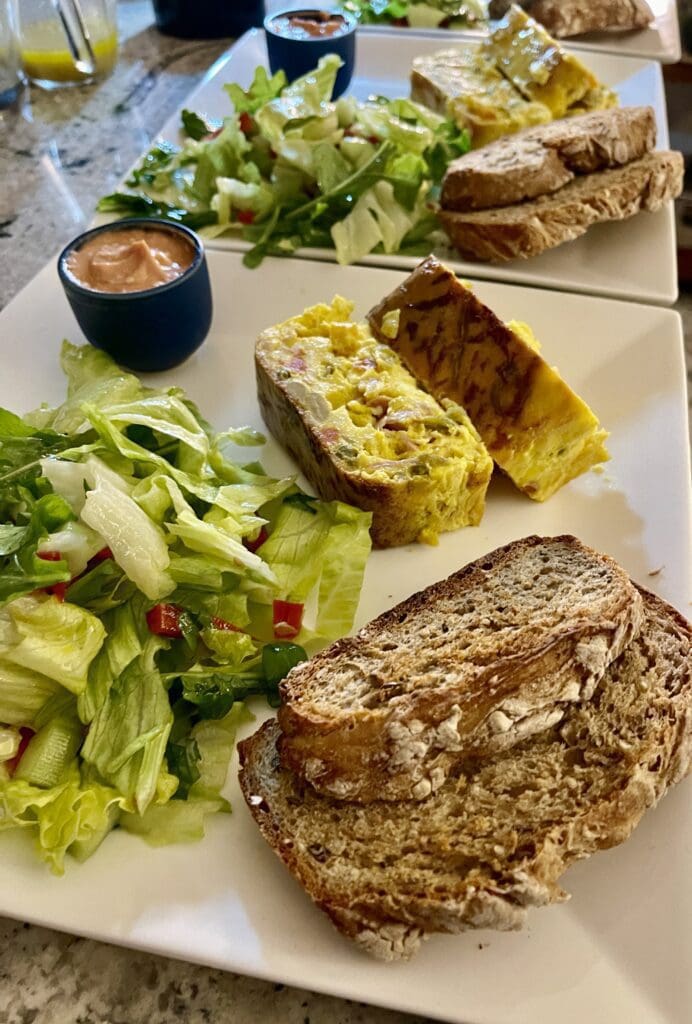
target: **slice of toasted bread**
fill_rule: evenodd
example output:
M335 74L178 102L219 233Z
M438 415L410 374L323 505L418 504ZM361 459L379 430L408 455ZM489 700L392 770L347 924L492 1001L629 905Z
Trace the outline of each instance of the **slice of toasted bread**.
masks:
M656 135L654 111L649 107L626 107L593 112L524 131L497 141L479 150L471 151L449 164L442 186L441 205L444 210L462 211L505 206L556 191L572 180L575 174L586 174L626 164L643 156L654 147Z
M379 616L353 637L342 639L292 671L281 684L282 763L324 793L347 800L422 799L438 788L460 759L489 756L560 720L570 702L588 698L610 662L619 655L641 626L642 604L626 573L611 560L568 536L552 538L529 537L500 548Z
M439 210L440 219L452 243L464 257L470 260L501 262L518 258L527 259L583 235L593 224L626 219L642 211L654 212L682 192L684 165L682 154L674 151L654 151L626 165L577 178L556 191L527 202L465 213Z
M513 929L523 925L528 909L568 898L559 881L572 862L626 840L647 809L690 770L692 759L692 681L690 677L690 626L675 610L644 590L645 622L639 637L608 670L591 701L571 707L561 725L449 779L443 788L420 804L376 802L366 806L334 802L301 785L296 776L281 767L277 750L279 727L273 720L240 745L242 791L263 836L310 896L341 932L370 953L387 961L410 956L429 933L481 928Z
M352 303L337 297L331 305L317 305L280 325L265 330L257 340L255 354L259 405L268 428L293 456L320 497L345 501L373 514L371 533L374 545L384 547L437 538L436 533L478 523L483 513L485 495L493 464L464 410L448 402L441 404L421 389L391 348L373 339L366 325L351 322Z
M494 460L523 492L538 502L547 499L564 484L609 457L604 444L607 435L589 407L539 354L537 344L526 325L505 324L435 257L428 257L392 292L367 315L374 334L384 339L383 326L388 316L398 310L398 327L385 338L428 392L457 402L465 408Z
M591 32L612 31L630 31L645 28L654 20L654 15L649 5L643 0L532 0L529 6L530 15L545 26L551 34L558 38L564 38Z

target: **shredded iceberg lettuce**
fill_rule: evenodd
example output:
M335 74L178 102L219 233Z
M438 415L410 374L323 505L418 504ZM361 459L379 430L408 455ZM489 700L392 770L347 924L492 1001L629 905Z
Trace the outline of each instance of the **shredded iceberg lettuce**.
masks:
M375 96L362 103L353 97L331 98L341 59L332 53L321 58L316 69L288 84L282 72L270 79L263 68L257 68L248 91L233 83L225 87L235 108L218 132L198 137L200 118L195 121L195 137L179 148L157 144L128 181L129 191L103 197L98 208L105 212L162 217L189 224L212 235L235 233L253 246L245 257L246 266L257 266L266 255L289 255L301 246L336 248L339 262L353 263L374 250L388 252L418 252L427 245L427 252L440 224L432 211L448 162L469 149L469 132L409 99ZM415 5L415 15L433 22L446 16L423 5Z
M348 632L353 622L369 547L370 516L337 502L323 502L301 493L292 478L273 480L256 461L243 465L226 457L230 445L240 452L264 441L254 430L241 426L217 435L180 389L150 389L98 351L64 343L62 361L69 385L66 403L21 417L0 409L0 827L33 829L41 857L60 874L67 853L80 861L93 854L112 828L123 827L155 844L201 838L207 814L230 810L222 794L237 727L250 717L243 701L253 694L277 701L279 680L306 655L303 644L322 642ZM289 638L275 633L274 604L301 603L300 623ZM317 84L311 102L320 102Z

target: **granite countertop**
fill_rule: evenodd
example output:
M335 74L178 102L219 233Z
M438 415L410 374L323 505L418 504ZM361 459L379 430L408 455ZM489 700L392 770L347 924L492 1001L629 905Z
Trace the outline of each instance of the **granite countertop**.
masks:
M37 89L26 90L18 110L0 111L0 308L35 275L46 259L89 224L97 197L112 190L168 117L179 106L211 63L229 46L230 40L184 41L162 36L153 29L149 0L119 0L121 55L113 75L96 85L45 93ZM0 1024L167 1024L176 1018L191 1024L262 1022L288 1024L412 1024L416 1018L141 953L133 952L19 923L0 919ZM692 295L686 294L678 304L684 319L689 378L692 371Z

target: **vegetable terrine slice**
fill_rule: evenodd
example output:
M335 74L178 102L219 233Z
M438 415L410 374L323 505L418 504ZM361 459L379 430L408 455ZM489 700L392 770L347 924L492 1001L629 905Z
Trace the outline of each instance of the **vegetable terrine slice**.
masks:
M447 268L432 256L423 261L405 281L367 315L375 337L387 339L419 382L440 400L448 399L462 403L494 460L524 493L541 502L570 480L610 457L604 445L607 434L590 408L537 352L538 344L526 324L504 323ZM388 326L395 321L396 331Z
M478 43L419 57L414 60L411 75L411 97L470 131L472 148L481 147L504 135L514 133L524 128L548 122L552 118L548 107L541 103L527 101L516 87L502 75L489 56L482 44Z
M319 304L261 334L256 343L256 366L259 402L265 422L274 436L288 449L317 493L325 499L339 499L373 513L371 533L374 545L381 547L400 545L418 540L435 542L438 533L478 523L483 515L485 495L493 463L464 410L450 401L439 402L421 390L390 347L374 339L366 324L350 320L353 303L336 296L331 305Z

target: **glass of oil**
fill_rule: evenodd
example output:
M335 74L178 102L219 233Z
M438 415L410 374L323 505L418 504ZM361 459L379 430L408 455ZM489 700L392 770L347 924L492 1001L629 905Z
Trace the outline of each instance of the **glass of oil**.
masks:
M10 0L0 0L0 110L11 105L17 100L21 86L19 62L13 22L13 10Z
M116 0L14 0L19 51L24 73L29 80L42 87L49 88L88 82L108 74L115 64L118 49Z

